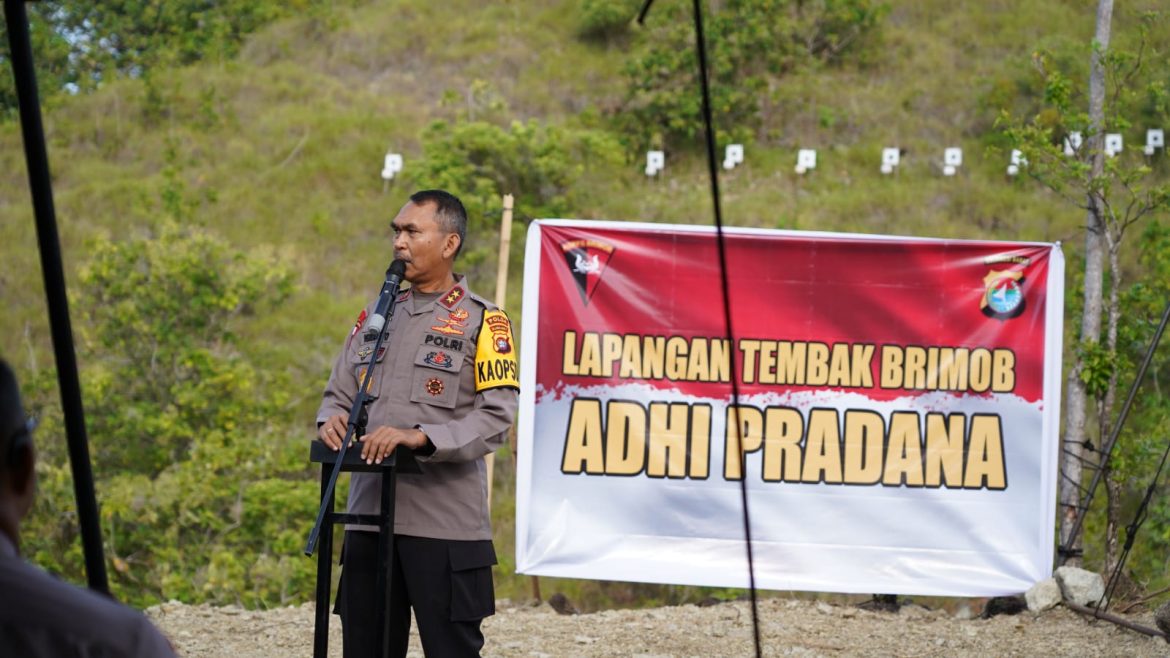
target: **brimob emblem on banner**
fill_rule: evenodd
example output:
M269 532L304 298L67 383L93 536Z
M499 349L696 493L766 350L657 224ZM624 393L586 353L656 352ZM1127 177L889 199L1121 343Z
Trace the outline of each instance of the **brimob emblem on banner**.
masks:
M612 244L592 238L581 238L564 241L560 244L566 263L579 291L583 303L587 305L596 290L605 271L616 249Z
M1021 271L1003 271L991 270L983 279L985 287L980 306L982 311L986 316L996 319L1004 320L1018 317L1023 311L1026 305L1026 301L1023 290L1024 276Z

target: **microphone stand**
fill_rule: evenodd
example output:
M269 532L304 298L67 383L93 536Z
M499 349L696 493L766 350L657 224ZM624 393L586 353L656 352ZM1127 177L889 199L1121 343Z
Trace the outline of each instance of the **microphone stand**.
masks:
M367 406L371 400L367 393L368 387L374 373L378 357L386 335L385 324L382 330L378 332L376 341L365 370L365 374L351 408L347 424L347 429L334 463L330 478L322 494L321 503L316 521L310 533L304 552L305 556L312 556L316 548L322 526L332 501L337 479L342 469L346 453L353 438L364 436L368 417ZM398 295L396 291L390 298L386 314L387 326L392 316L397 302Z

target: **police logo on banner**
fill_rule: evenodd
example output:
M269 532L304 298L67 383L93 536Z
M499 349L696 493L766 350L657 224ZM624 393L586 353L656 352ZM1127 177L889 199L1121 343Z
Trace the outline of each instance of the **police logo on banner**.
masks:
M980 306L983 313L990 318L1005 320L1017 317L1023 313L1026 303L1022 285L1024 281L1023 273L1018 271L1001 271L991 270L983 279L985 287Z
M480 391L505 386L519 388L518 371L510 322L504 312L499 310L485 311L477 342L476 365L476 390Z

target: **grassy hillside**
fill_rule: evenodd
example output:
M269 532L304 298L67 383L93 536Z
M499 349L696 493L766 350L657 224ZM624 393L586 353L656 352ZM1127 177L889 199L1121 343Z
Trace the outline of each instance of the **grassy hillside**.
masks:
M296 272L297 291L270 315L239 320L239 349L252 362L291 381L287 442L304 442L339 339L376 285L390 254L387 224L412 189L429 185L411 171L422 155L421 131L432 119L480 120L507 126L513 119L579 127L599 127L624 101L623 68L645 35L639 28L610 41L581 39L579 1L497 2L399 0L338 9L327 22L311 18L283 20L251 36L236 59L152 72L148 79L120 79L91 94L57 99L45 118L58 215L71 291L94 239L153 235L164 213L213 231L241 250L274 252ZM1082 240L1083 214L1024 179L1006 178L1007 158L992 131L999 97L1028 99L1040 93L1030 64L1034 50L1045 48L1086 59L1094 16L1090 4L1053 0L950 2L895 3L883 23L879 47L858 63L802 69L775 84L744 166L722 177L725 219L732 225L945 237L1061 241L1074 263ZM51 348L18 124L0 123L0 251L5 262L0 285L6 309L0 320L0 352L27 378L51 365ZM705 162L697 145L670 152L664 177L650 181L642 174L643 151L626 148L626 166L578 180L571 217L707 224L711 217ZM509 459L501 457L494 500L502 595L523 598L529 585L511 574L513 500ZM645 589L562 584L589 605L653 596L678 599L694 595L690 588ZM523 322L520 279L525 221L514 227L509 308ZM402 151L407 163L402 178L385 188L378 174L386 150ZM885 145L905 148L904 162L894 177L879 174L879 155ZM942 150L947 146L964 147L964 165L953 179L941 175ZM484 261L470 268L473 285L491 295L496 263ZM793 172L797 148L819 149L817 171L802 177ZM1131 41L1134 16L1120 9L1114 25L1115 45ZM74 296L75 319L90 302ZM87 328L75 320L75 330L84 338Z

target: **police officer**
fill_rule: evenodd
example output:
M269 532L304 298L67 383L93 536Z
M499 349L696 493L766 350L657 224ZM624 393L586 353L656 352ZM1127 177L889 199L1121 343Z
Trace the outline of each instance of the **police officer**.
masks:
M18 552L20 523L30 510L35 494L35 452L32 439L32 425L24 414L15 377L8 365L0 360L0 594L0 656L20 656L24 658L55 658L61 656L107 656L113 658L173 658L175 654L169 643L143 614L98 594L57 580L21 559Z
M367 432L360 443L361 455L368 463L379 463L396 449L412 449L422 472L399 474L397 481L390 614L392 654L406 656L412 607L427 656L477 656L484 643L480 622L495 611L491 567L496 561L491 535L484 456L501 446L517 412L518 384L514 342L509 320L496 306L468 290L466 279L454 273L453 263L465 240L467 217L461 201L445 191L429 190L414 193L392 222L394 257L406 262L405 278L412 285L399 295L368 390L370 398ZM374 618L378 534L376 527L347 526L342 557L343 567L336 610L341 616L346 657L378 656L375 640L380 620ZM319 439L336 450L345 434L348 416L378 335L365 332L365 319L373 312L373 302L360 315L334 366L317 415ZM353 473L347 507L351 514L378 514L380 474Z

